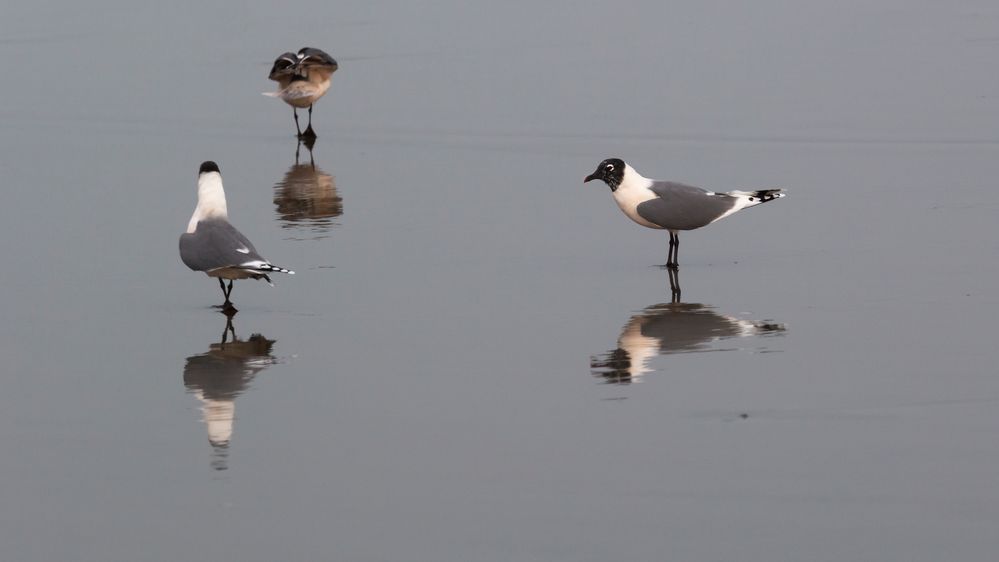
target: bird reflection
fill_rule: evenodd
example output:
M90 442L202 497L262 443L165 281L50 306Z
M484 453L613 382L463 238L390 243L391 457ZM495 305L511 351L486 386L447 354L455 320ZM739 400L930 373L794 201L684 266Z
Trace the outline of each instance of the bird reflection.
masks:
M333 219L343 214L343 200L339 195L333 176L321 170L315 163L312 148L314 143L307 140L300 140L296 148L295 163L288 170L282 180L275 185L274 203L279 217L285 227L304 226L318 232L328 232L334 225ZM308 163L302 163L300 158L301 148L304 143L309 155Z
M673 302L651 305L632 317L624 326L618 339L616 348L591 359L591 368L593 376L604 378L606 383L627 384L639 381L643 375L653 370L648 365L649 361L658 355L719 350L724 348L713 347L713 343L736 338L781 334L785 329L783 325L770 322L756 322L717 313L710 305L679 302L679 282L672 270L670 277Z
M185 387L201 401L203 417L207 430L209 442L213 449L212 468L225 471L228 467L228 450L233 431L235 404L236 397L246 390L254 376L275 362L275 358L270 354L275 340L270 340L259 334L254 334L245 340L240 340L235 333L231 314L227 314L227 322L222 334L221 342L209 344L209 352L188 357L184 368L183 377Z

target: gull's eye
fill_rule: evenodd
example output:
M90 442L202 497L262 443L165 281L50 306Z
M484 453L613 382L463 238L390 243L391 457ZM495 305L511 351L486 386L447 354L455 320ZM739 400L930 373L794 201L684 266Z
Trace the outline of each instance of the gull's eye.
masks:
M614 165L610 164L609 164L605 166L605 171L606 171L610 172L614 170Z

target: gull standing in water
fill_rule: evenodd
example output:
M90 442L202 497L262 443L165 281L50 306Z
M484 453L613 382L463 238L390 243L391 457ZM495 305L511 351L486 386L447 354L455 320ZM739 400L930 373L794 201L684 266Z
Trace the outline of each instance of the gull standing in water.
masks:
M651 228L668 230L670 235L667 268L678 269L678 231L698 229L743 209L784 197L782 189L769 189L750 191L732 191L719 193L680 183L645 178L620 158L609 158L600 163L595 171L584 179L584 183L597 179L604 181L611 189L613 197L623 212L636 223Z
M278 91L265 93L264 95L280 98L293 107L293 113L299 138L317 138L311 124L313 104L324 95L330 86L331 75L338 69L338 63L329 55L320 49L305 47L297 53L286 52L276 59L269 74L269 79L276 81L280 87ZM304 134L300 128L297 113L297 108L309 109L309 123Z
M229 298L233 287L232 281L238 279L263 279L273 286L267 274L275 272L294 274L291 270L275 266L258 254L252 243L228 221L226 202L219 166L214 161L206 161L200 165L198 181L198 202L185 233L180 236L179 245L181 260L192 270L205 272L208 276L218 278L225 300L221 308L228 310L235 310ZM229 280L227 289L223 279Z

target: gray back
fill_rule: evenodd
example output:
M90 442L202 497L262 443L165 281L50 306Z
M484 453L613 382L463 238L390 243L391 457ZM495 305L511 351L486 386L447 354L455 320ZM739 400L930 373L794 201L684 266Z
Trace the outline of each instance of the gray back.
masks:
M208 271L224 267L236 266L254 260L263 260L250 241L227 221L218 219L210 219L198 223L195 232L182 234L179 241L181 260L191 269L197 271ZM248 253L238 252L239 247L249 249Z
M669 230L689 230L702 227L717 219L733 208L737 198L723 194L709 194L703 189L675 182L656 181L650 188L659 197L642 203L637 206L637 212L642 218Z

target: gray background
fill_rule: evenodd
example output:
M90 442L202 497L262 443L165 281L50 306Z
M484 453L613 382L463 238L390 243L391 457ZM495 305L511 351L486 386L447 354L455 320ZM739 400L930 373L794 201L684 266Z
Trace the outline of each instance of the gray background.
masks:
M0 191L0 315L0 559L16 561L337 560L365 561L844 560L992 560L999 545L996 295L999 152L999 6L994 2L526 2L447 2L142 3L7 2L0 18ZM589 363L612 348L634 314L667 300L666 235L633 225L615 206L606 187L580 180L608 156L621 156L646 175L714 188L785 187L791 196L682 236L682 300L705 305L720 316L784 324L781 333L704 340L695 352L658 355L637 385L604 384ZM299 271L267 284L237 281L235 331L241 340L257 332L276 342L237 396L235 428L223 470L215 470L198 399L184 384L185 366L219 340L226 319L211 308L222 297L215 282L182 266L176 245L195 205L197 166L214 159L222 168L232 221L274 262ZM341 63L330 92L315 107L315 164L334 179L344 214L319 221L289 221L275 202L296 153L290 107L259 94L275 88L265 77L276 55L306 45L324 48Z

